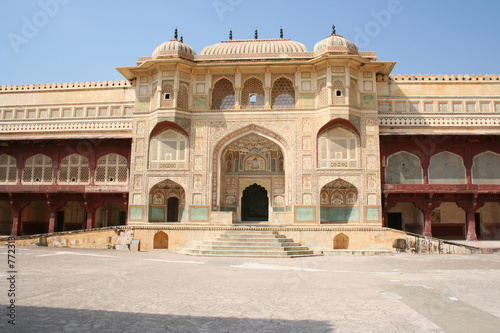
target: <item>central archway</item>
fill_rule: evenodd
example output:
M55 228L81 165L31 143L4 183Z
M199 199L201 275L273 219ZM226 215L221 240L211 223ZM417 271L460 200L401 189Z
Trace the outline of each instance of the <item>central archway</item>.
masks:
M243 191L242 202L242 221L268 221L269 217L269 199L267 190L263 187L254 183Z

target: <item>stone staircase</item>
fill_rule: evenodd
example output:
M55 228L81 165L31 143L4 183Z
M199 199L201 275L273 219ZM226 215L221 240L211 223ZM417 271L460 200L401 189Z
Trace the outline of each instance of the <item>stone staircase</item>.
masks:
M280 234L276 231L244 230L227 230L203 240L193 241L186 244L176 252L183 254L199 256L241 257L301 257L314 255L312 250Z

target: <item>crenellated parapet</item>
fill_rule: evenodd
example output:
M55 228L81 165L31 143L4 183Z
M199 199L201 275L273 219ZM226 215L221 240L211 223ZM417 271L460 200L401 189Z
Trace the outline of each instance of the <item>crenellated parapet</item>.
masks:
M117 80L113 81L102 81L82 82L60 83L33 84L15 85L4 85L0 86L0 92L32 91L45 90L52 90L75 89L85 89L106 88L131 87L131 82L124 80Z

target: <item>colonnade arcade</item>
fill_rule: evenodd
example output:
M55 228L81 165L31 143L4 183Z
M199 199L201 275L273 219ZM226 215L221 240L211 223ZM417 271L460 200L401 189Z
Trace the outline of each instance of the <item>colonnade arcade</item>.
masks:
M440 238L473 240L480 239L498 239L500 235L500 225L497 221L500 216L500 152L499 143L496 138L485 136L439 136L416 136L410 139L382 137L382 170L384 202L384 225L389 227Z

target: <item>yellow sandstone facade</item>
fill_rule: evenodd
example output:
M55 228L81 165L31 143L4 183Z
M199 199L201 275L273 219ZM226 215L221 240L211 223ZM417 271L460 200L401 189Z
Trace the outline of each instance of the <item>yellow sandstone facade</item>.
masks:
M478 231L490 239L500 238L499 174L500 160L500 83L496 75L391 75L395 61L378 61L374 52L359 51L356 45L334 32L309 50L301 43L282 38L268 39L230 40L205 47L199 54L177 37L158 46L149 57L138 58L137 65L117 68L126 81L0 86L0 215L2 233L18 235L121 225L149 228L258 225L305 228L342 227L352 236L352 231L387 226L431 236L434 229L443 238L475 239ZM327 248L337 233L329 231L322 242ZM486 222L471 222L478 211Z

